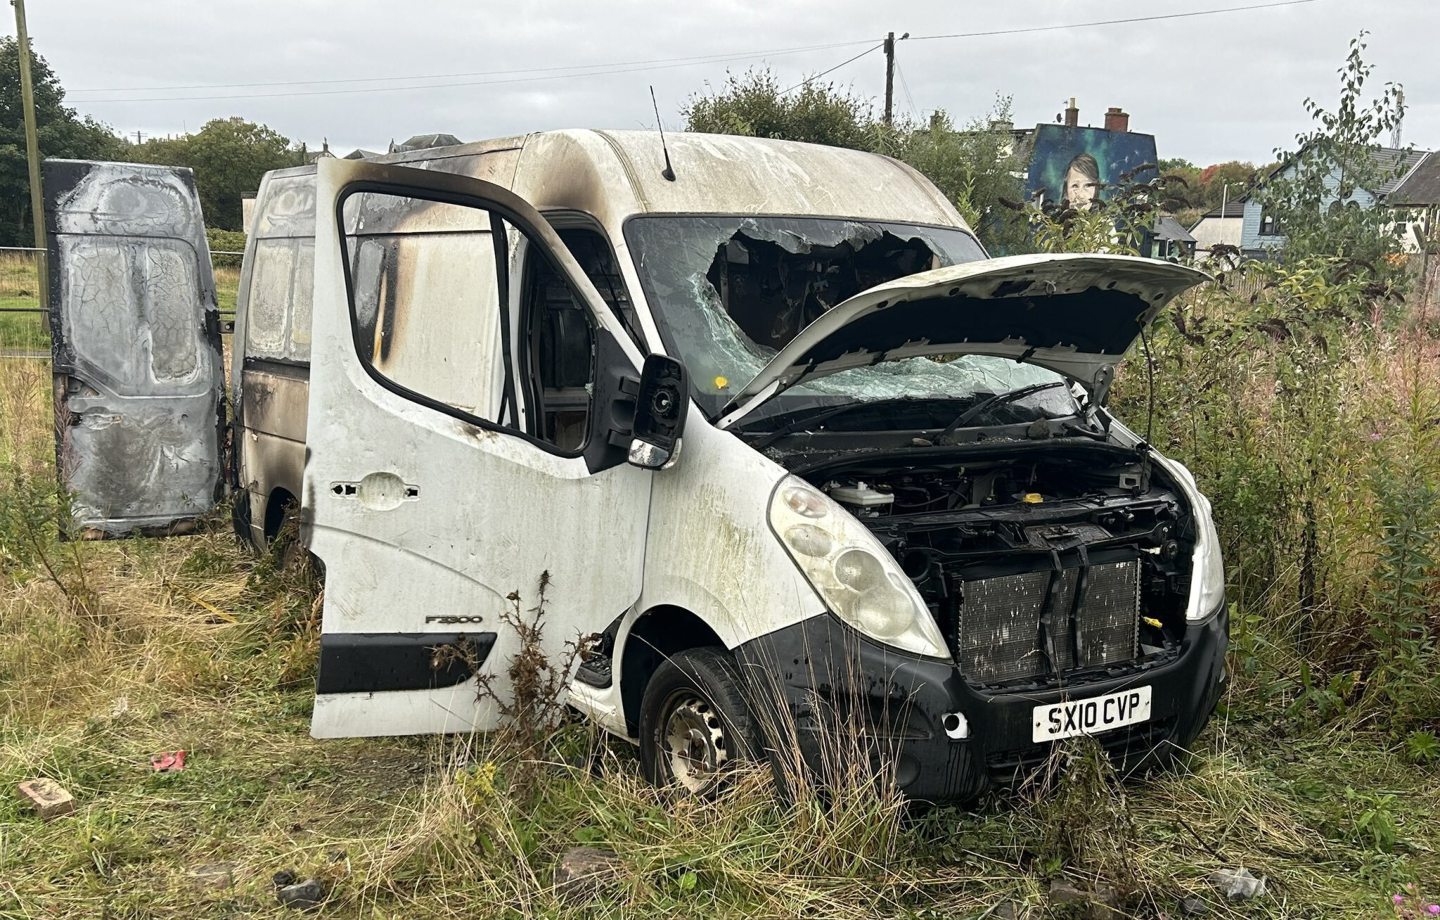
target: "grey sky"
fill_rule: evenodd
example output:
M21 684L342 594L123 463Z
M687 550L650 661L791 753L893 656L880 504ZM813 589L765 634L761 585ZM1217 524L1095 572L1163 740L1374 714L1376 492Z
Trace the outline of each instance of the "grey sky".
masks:
M529 2L256 0L235 4L149 0L143 6L104 0L29 0L29 27L36 46L58 72L75 107L133 136L193 131L211 117L243 115L317 147L324 136L342 153L356 146L375 148L417 133L448 132L467 140L559 127L648 127L654 124L646 84L653 83L668 127L680 126L679 110L689 95L753 64L769 63L783 81L796 82L866 49L864 43L794 54L603 75L510 74L409 81L405 84L518 80L410 91L371 91L400 81L182 90L165 87L489 72L730 54L873 39L891 30L922 35L1018 28L1246 5L1262 0L1010 0L1004 3L729 0L710 2ZM1119 105L1132 115L1131 129L1155 134L1160 157L1182 156L1201 164L1237 158L1264 161L1308 124L1301 102L1308 96L1333 107L1348 40L1368 28L1374 87L1388 80L1405 84L1408 107L1403 140L1428 149L1440 146L1440 67L1435 60L1440 10L1433 0L1320 0L1304 5L1175 20L1016 35L899 43L898 112L944 107L960 120L986 112L996 93L1013 95L1016 123L1052 122L1068 96L1078 97L1082 123L1101 124L1106 106ZM883 92L883 59L878 50L835 72L830 78L876 98ZM122 102L118 99L218 95L246 98ZM261 94L357 89L365 92L255 97ZM155 87L127 92L96 92L122 87Z

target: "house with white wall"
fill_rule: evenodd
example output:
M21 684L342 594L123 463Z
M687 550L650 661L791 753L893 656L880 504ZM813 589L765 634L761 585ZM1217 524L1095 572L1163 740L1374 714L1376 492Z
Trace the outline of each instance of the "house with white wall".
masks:
M1346 177L1337 165L1324 179L1326 195L1321 202L1321 208L1326 209L1337 205L1370 208L1376 207L1384 196L1399 186L1428 153L1422 150L1375 147L1369 149L1370 164L1375 174L1388 177L1369 189L1361 187L1342 188ZM1284 247L1286 240L1284 230L1273 213L1267 213L1259 195L1251 194L1245 198L1240 247L1246 257L1261 258L1275 254ZM1280 179L1293 178L1298 170L1292 158L1279 166L1262 180L1261 185Z
M1214 246L1220 245L1233 247L1238 250L1241 246L1245 204L1243 199L1229 201L1205 214L1190 227L1190 234L1195 238L1195 254L1197 258L1203 259L1209 256Z
M1415 252L1434 248L1440 241L1440 152L1431 152L1383 199L1385 206L1394 209L1397 225L1406 251Z

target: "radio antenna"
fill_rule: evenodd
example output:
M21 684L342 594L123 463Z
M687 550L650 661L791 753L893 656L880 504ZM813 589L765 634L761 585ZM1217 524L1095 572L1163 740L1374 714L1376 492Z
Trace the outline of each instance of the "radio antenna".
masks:
M665 163L665 167L661 174L664 179L672 182L676 180L676 175L671 165L663 129L663 123L658 110L658 106L652 84L649 88L656 117Z

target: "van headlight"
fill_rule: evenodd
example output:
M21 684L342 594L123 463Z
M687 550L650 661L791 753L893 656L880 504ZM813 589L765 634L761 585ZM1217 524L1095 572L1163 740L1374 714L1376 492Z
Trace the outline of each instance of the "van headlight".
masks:
M1182 463L1160 456L1158 461L1172 473L1189 505L1196 522L1196 539L1192 559L1192 582L1186 610L1186 620L1192 622L1203 621L1216 612L1223 602L1225 589L1225 576L1218 532L1213 521L1211 503L1200 491L1192 473Z
M1191 501L1197 525L1196 543L1192 558L1193 562L1192 585L1185 618L1190 621L1201 621L1206 619L1218 609L1223 602L1225 590L1225 576L1218 532L1213 522L1210 503L1196 491Z
M900 649L933 658L950 658L944 639L914 585L870 531L824 493L792 475L780 481L772 496L769 516L772 529L828 609L863 634Z

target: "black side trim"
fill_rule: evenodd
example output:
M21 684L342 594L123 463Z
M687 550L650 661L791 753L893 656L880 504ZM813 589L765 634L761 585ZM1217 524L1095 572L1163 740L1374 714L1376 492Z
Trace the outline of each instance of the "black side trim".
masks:
M484 662L495 645L497 633L434 633L332 634L322 635L316 690L317 694L419 690L453 686L467 680L474 672L473 666Z

